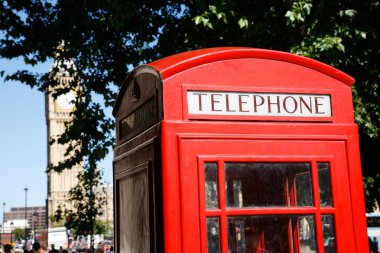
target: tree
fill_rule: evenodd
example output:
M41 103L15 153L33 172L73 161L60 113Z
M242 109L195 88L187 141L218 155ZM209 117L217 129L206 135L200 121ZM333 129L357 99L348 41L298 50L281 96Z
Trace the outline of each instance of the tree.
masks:
M70 143L67 153L69 159L49 169L60 171L83 161L93 170L96 162L104 158L114 141L112 133L114 125L113 120L105 116L104 109L113 105L116 95L117 86L121 84L131 67L179 52L200 48L219 46L246 46L288 51L311 57L336 67L354 76L357 83L354 87L355 118L359 126L363 165L369 210L374 200L380 200L378 191L380 184L378 169L380 165L379 128L380 130L379 61L379 25L377 21L380 10L378 0L355 0L349 1L327 0L278 0L267 2L258 0L246 1L233 1L229 0L213 1L200 0L188 1L145 1L97 0L89 1L61 0L55 1L33 0L23 1L7 0L0 3L0 26L3 36L0 42L0 57L12 59L22 57L26 64L33 65L53 58L62 64L52 70L54 75L60 68L67 68L65 62L72 59L75 64L76 79L62 90L49 73L41 74L25 71L8 74L3 72L7 80L17 80L45 92L48 87L55 87L54 96L64 93L80 82L81 86L73 115L74 120L68 127L66 133L56 140L60 143ZM66 48L57 54L57 48L63 41ZM93 98L101 96L101 102Z
M101 234L105 232L104 227L97 219L103 214L103 207L105 203L105 200L101 186L101 176L99 170L94 170L90 169L97 166L89 166L92 168L84 168L86 169L77 175L78 181L77 185L69 191L70 200L74 205L74 210L68 209L64 206L60 206L55 213L54 218L55 222L62 223L62 221L67 230L71 230L75 237L80 236L84 236L91 235L91 248L94 248L93 234Z
M15 237L15 241L21 240L21 239L25 238L25 229L21 228L15 228L13 231L13 233Z
M380 203L380 176L379 172L380 166L380 106L379 65L380 49L379 45L380 25L373 20L380 15L380 3L375 1L357 1L337 2L321 1L317 4L314 0L302 0L293 4L292 10L287 13L288 21L294 28L304 31L301 40L291 48L292 52L321 60L347 72L356 78L356 84L353 88L355 111L355 120L359 127L362 163L366 193L366 210L371 213L376 203Z

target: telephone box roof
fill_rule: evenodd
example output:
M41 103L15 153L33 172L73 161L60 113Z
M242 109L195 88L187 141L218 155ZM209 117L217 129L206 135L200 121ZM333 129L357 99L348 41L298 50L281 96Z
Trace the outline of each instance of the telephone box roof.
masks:
M354 78L339 70L321 62L305 57L289 53L278 51L263 49L244 47L217 47L215 48L209 48L190 51L169 56L136 68L127 76L120 89L113 111L113 115L116 115L125 91L130 80L140 73L148 72L152 73L153 72L160 76L164 80L189 69L195 68L195 67L220 61L238 59L265 59L285 62L294 64L308 68L330 77L351 87L355 82Z
M339 70L321 62L308 58L289 53L278 51L263 49L243 47L220 47L216 48L212 48L202 49L180 53L178 54L163 58L148 64L150 66L160 72L163 79L165 79L187 69L201 65L222 60L245 58L256 58L276 60L293 63L313 69L332 77L344 83L349 86L353 85L355 81L352 77Z

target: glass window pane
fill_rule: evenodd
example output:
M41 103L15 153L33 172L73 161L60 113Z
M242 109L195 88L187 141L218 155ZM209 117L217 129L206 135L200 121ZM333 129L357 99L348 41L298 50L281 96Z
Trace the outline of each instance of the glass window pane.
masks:
M373 214L370 214L369 214L366 219L367 219L367 226L368 228L373 227L380 227L380 217L377 216L379 214L374 213L374 215L377 215L375 216L369 216Z
M313 253L317 252L316 248L315 228L314 217L312 216L300 216L298 217L298 221L299 243L300 253Z
M310 165L309 163L225 163L226 183L226 199L228 207L260 207L283 206L313 206Z
M334 219L333 215L322 215L323 238L324 240L324 252L327 253L335 253L336 251L335 238Z
M319 185L320 199L320 203L322 207L331 207L332 205L332 196L331 192L330 175L330 168L329 163L318 163L318 175Z
M296 187L295 188L297 197L297 201L296 206L313 206L312 186L311 181L311 173L309 169L308 171L304 173L300 173L295 176L295 183Z
M208 218L206 219L207 227L207 237L208 253L219 253L220 251L220 241L219 222L219 218Z
M205 181L205 193L206 207L207 209L218 208L218 198L217 169L217 164L215 163L205 163L204 165Z
M314 223L314 217L310 215L305 216L299 215L269 215L267 216L244 216L228 217L228 242L229 252L243 253L258 252L295 253L293 252L306 253L317 253L316 246Z

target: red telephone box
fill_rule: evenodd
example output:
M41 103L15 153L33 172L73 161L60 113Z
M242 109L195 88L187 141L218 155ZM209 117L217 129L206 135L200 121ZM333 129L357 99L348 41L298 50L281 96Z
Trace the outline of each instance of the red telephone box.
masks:
M117 137L114 162L115 210L115 232L116 252L217 253L241 252L294 253L361 253L369 251L365 220L365 214L357 128L354 123L351 89L355 79L340 71L317 61L287 53L253 48L213 48L177 54L136 68L123 83L114 109Z

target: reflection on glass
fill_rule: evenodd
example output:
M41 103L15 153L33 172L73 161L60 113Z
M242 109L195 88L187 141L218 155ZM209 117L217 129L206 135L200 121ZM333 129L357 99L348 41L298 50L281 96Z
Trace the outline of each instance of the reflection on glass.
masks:
M366 217L367 223L367 227L370 228L376 227L380 227L380 216L379 218L378 214L374 213L375 214L367 214L367 219Z
M218 208L218 194L217 173L217 164L215 163L205 163L204 165L205 181L205 192L206 208L209 209L214 208Z
M240 180L233 180L233 195L234 193L233 199L236 200L237 200L236 203L237 206L235 207L243 207L242 190L242 181Z
M300 173L295 176L296 192L297 198L297 202L296 206L313 206L312 190L311 177L310 171L308 171L304 173Z
M208 253L219 253L220 251L220 241L219 222L219 218L207 218L206 222L207 226L207 237Z
M334 219L333 215L322 215L323 238L324 240L324 252L327 253L335 253L336 251L335 238Z
M307 253L316 253L316 247L314 217L310 215L305 216L299 215L270 215L266 216L246 216L228 217L228 242L229 252L244 253L257 252L294 253L292 252Z
M330 170L329 163L318 163L318 175L319 185L320 199L320 203L322 207L327 207L332 206L332 196L331 192L330 175Z
M300 248L299 252L302 253L314 253L318 252L316 244L315 232L315 228L314 217L312 216L300 216L298 217L298 221L299 241L299 248Z
M311 206L313 205L310 163L225 163L226 185L226 199L228 207L257 207L280 206Z

